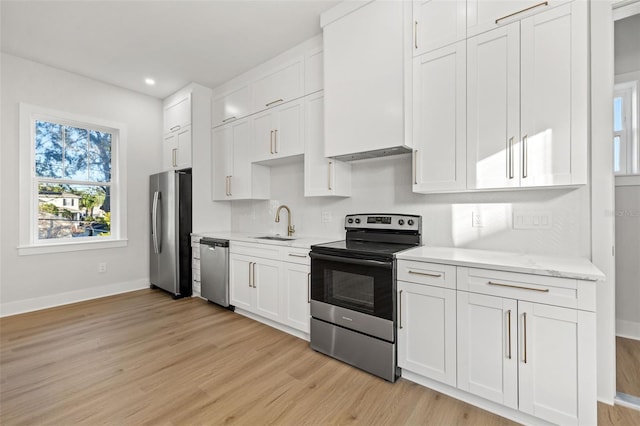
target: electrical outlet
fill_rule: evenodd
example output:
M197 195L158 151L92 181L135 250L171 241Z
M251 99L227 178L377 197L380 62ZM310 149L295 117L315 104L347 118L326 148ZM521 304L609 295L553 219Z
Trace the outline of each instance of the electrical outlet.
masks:
M481 213L479 212L474 212L476 211L472 212L472 227L483 227L484 225L483 219Z
M106 273L107 269L107 264L104 262L102 262L98 264L98 273Z
M332 215L331 211L323 211L321 214L321 219L322 223L328 223L332 221Z

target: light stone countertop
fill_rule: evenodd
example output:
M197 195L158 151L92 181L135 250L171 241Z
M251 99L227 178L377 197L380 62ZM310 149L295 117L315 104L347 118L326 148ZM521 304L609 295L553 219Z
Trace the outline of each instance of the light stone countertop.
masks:
M586 258L575 257L550 256L531 254L522 254L506 252L445 247L434 247L423 246L407 250L397 254L398 259L429 262L443 264L531 274L592 281L602 281L606 279L604 274Z
M231 241L264 244L281 246L285 247L304 248L309 249L312 245L341 240L345 238L332 238L311 236L311 237L306 236L298 237L294 235L292 240L282 241L274 240L258 239L254 237L266 236L269 234L259 233L241 233L219 232L197 232L190 235L197 236L223 239ZM282 237L289 238L283 235L278 235Z

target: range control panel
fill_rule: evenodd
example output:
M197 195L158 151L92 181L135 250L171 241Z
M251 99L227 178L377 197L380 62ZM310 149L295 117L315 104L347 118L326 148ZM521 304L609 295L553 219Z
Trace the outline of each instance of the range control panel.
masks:
M345 229L374 229L397 230L408 230L421 231L421 216L417 215L389 214L353 214L345 216Z

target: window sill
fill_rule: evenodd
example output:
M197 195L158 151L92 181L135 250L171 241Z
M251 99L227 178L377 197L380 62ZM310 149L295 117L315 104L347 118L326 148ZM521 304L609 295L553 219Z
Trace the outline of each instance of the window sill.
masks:
M619 175L615 177L615 186L636 186L640 185L640 175Z
M98 249L103 249L125 247L128 245L128 240L124 239L118 239L120 240L98 241L75 242L55 243L43 245L27 245L17 247L19 256L57 253Z

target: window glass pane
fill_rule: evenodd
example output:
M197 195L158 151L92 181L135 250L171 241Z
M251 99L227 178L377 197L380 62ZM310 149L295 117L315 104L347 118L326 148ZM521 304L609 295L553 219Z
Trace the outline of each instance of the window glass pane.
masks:
M110 187L89 185L69 185L52 182L41 182L38 186L38 239L78 238L100 236L109 236L111 227L110 202Z
M621 144L621 140L620 136L616 135L615 137L614 135L614 145L613 159L614 165L614 173L620 173L621 169L621 160L620 156Z
M65 145L64 156L64 178L75 180L87 180L88 135L87 129L82 129L68 126L64 126L64 141Z
M62 178L63 153L62 126L55 123L40 121L35 121L35 165L36 175L39 177L58 178Z
M613 111L614 109L613 125L614 131L621 131L623 128L623 97L614 97L614 106Z
M95 182L109 182L111 179L111 151L112 135L109 133L91 130L90 133L89 156L89 180Z

